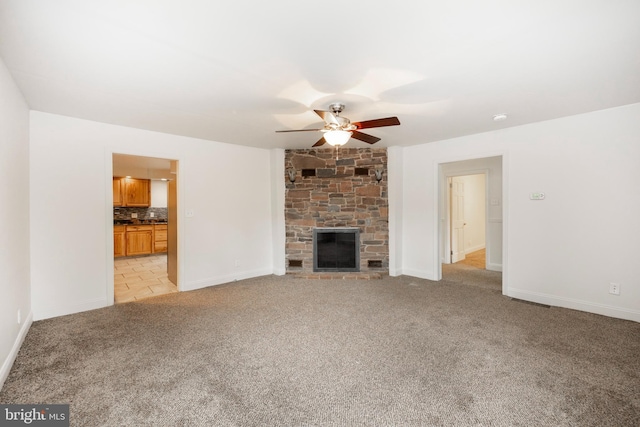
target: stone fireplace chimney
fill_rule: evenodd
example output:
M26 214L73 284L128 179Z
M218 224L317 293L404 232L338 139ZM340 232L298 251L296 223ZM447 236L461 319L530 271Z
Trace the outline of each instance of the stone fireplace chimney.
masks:
M305 277L328 277L326 272L314 272L314 229L357 228L359 232L359 253L357 270L345 269L344 275L332 273L332 277L372 276L387 273L389 256L388 241L387 149L343 148L339 150L328 149L285 150L285 181L286 185L285 206L286 248L287 272Z

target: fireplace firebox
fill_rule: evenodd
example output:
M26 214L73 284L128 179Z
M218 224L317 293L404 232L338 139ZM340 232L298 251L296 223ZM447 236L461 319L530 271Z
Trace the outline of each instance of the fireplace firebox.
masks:
M360 232L359 228L345 227L338 227L334 228L315 228L313 231L313 272L360 272L360 241L359 236Z

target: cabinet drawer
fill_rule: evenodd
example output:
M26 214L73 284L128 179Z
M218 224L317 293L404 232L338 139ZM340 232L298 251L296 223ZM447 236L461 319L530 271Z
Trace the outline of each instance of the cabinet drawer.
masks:
M126 227L126 231L128 232L133 231L153 231L153 226L151 225L127 225Z
M167 230L157 230L156 228L155 233L155 241L166 241L167 239Z

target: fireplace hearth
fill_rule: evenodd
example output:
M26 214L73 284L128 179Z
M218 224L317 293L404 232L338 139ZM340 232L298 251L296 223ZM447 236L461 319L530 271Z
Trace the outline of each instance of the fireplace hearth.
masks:
M360 251L359 236L360 232L359 228L315 228L313 232L313 272L356 272L360 271Z

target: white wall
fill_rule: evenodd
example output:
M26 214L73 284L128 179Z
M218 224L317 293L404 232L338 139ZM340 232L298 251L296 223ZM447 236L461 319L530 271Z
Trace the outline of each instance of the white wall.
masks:
M640 154L640 103L627 106L411 147L404 148L403 274L418 273L426 278L434 277L437 264L437 211L434 205L438 164L479 157L504 156L503 196L504 230L503 279L507 295L532 301L640 321L640 265L637 261L637 238L640 234L640 223L637 218L640 207L640 192L636 190L640 177ZM609 282L621 283L621 296L608 294ZM531 201L528 195L533 192L545 192L545 201Z
M151 180L151 207L163 208L167 208L168 192L168 185L167 181L155 180Z
M273 264L274 274L278 275L282 275L286 274L286 238L285 215L285 195L286 191L285 180L285 149L271 149L271 169L272 203L272 241Z
M31 324L29 241L29 109L23 97L14 83L3 61L0 59L0 201L0 301L0 389L6 379L21 343ZM20 325L18 321L18 310L21 315Z
M178 216L179 238L179 277L181 290L190 290L235 280L273 273L270 151L116 126L33 111L31 115L31 263L34 318L41 319L106 306L112 301L113 284L111 180L112 168L111 156L114 152L135 155L179 160ZM184 217L186 209L195 212L193 217Z
M403 199L403 149L400 147L389 147L387 150L388 195L389 205L389 272L390 276L398 276L402 274L403 252L402 253L403 241L403 208L404 204Z

